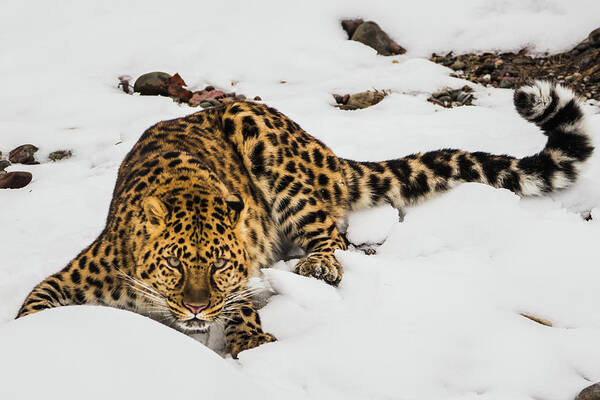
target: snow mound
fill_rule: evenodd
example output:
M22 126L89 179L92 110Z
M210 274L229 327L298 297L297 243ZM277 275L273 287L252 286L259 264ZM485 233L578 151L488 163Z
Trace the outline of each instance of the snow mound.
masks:
M84 306L72 306L45 311L0 326L0 352L2 359L0 366L0 399L32 399L36 398L91 399L123 398L155 399L196 397L201 398L248 398L275 399L273 391L265 384L251 380L233 364L223 359L198 342L176 331L147 318L130 312L102 307Z

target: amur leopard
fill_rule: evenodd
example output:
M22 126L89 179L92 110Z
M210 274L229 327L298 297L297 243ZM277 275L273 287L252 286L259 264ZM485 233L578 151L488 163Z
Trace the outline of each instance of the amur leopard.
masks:
M24 301L17 318L53 307L77 304L98 304L126 309L146 315L187 333L206 332L215 322L223 325L226 338L226 350L235 357L241 351L275 340L273 335L263 332L259 316L248 296L247 280L278 259L288 243L304 249L306 255L295 266L296 273L321 279L335 286L342 278L343 270L333 253L347 248L347 243L337 226L349 211L387 203L399 209L425 200L462 182L477 182L510 190L522 196L540 195L567 187L576 180L581 166L592 155L593 147L584 125L585 117L577 97L567 88L539 81L515 91L514 100L517 111L527 120L537 124L548 138L545 148L537 154L519 159L509 156L449 149L421 153L382 162L358 162L337 157L327 146L301 129L299 125L273 108L258 103L236 102L157 124L146 131L121 163L105 228L96 239L64 268L38 284Z

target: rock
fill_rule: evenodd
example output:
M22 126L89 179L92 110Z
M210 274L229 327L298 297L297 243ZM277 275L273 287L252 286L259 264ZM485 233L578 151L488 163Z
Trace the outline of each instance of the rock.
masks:
M175 84L170 84L167 89L168 95L177 100L184 102L189 102L193 94L191 91Z
M458 70L462 70L466 68L466 63L462 62L464 61L456 60L450 67L450 68L456 71Z
M514 58L513 58L512 62L515 64L520 65L527 65L534 64L534 62L532 58L528 56L518 56Z
M0 160L0 171L2 171L7 167L11 165L11 163L7 160Z
M457 96L456 95L456 100L461 104L459 105L471 104L472 98L473 100L473 95L469 93L463 92L459 92Z
M262 101L262 98L259 96L255 96L253 100L258 101Z
M239 94L235 96L235 99L238 101L244 101L246 100L246 96L242 94Z
M478 76L483 75L490 74L494 71L495 67L496 66L492 63L486 63L477 68L474 73Z
M385 93L380 91L367 91L350 95L348 100L342 108L345 109L363 109L369 107L378 103L385 97Z
M226 96L224 92L220 90L213 89L209 91L204 90L204 91L197 92L193 94L189 100L189 105L195 106L200 105L203 101L211 99L216 99L225 98Z
M9 160L11 163L34 164L38 164L34 158L34 153L38 151L37 147L31 144L26 144L18 147L9 152Z
M138 77L134 84L134 92L138 92L142 95L158 95L169 96L168 89L168 85L171 75L167 73L161 72L151 72L142 75Z
M587 40L580 43L576 46L575 46L573 50L578 53L581 53L589 49L590 45L588 41Z
M207 99L206 99L200 102L199 105L204 108L207 108L219 106L222 104L219 100L211 98Z
M600 383L596 383L584 389L579 393L575 399L576 400L600 400Z
M405 54L406 53L406 49L399 45L399 44L392 40L390 44L390 52L391 50L392 54L397 55ZM398 60L393 60L396 61Z
M499 84L499 87L502 88L508 89L514 87L514 83L510 80L506 79L502 79Z
M448 108L461 106L466 105L472 105L472 100L475 98L471 92L474 90L470 87L465 85L462 89L445 88L436 92L432 94L428 101L441 106Z
M64 159L70 158L72 155L72 151L70 150L58 150L60 151L55 151L49 154L48 158L52 161L58 161Z
M432 97L437 98L439 98L438 99L442 97L447 96L451 97L453 90L454 89L449 88L445 88L441 90L432 94Z
M396 53L393 51L396 47L392 44L394 43L386 33L374 22L369 21L361 24L352 35L351 40L357 41L373 48L381 55L388 56L403 53Z
M131 92L131 86L130 81L132 77L128 75L122 75L118 77L119 81L118 87L120 87L125 93L130 94Z
M594 47L600 47L600 28L597 28L588 35L589 44Z
M27 185L31 182L32 178L32 174L28 172L20 171L13 171L15 172L10 172L0 175L0 189L18 189L23 187Z
M361 19L347 19L341 21L342 28L346 31L347 34L349 39L352 38L353 35L356 30L364 21Z

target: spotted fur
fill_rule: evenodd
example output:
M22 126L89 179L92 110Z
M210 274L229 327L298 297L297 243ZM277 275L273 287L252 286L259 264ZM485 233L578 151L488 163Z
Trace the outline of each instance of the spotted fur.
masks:
M584 125L584 115L577 99L570 90L544 82L537 82L515 91L515 105L520 115L539 126L548 138L545 148L535 155L519 159L510 156L448 149L410 155L402 158L380 162L360 162L339 158L325 145L305 132L294 122L276 110L261 104L238 102L193 114L184 118L161 122L146 131L125 158L120 168L105 228L96 240L61 271L49 277L33 289L19 311L18 318L51 307L73 304L98 304L129 309L149 316L189 333L205 331L214 323L224 324L228 350L235 356L241 351L276 339L262 330L259 317L249 299L248 278L280 257L282 250L292 245L302 248L307 254L295 267L295 272L337 284L344 273L333 252L347 247L338 227L348 211L388 202L398 209L427 199L462 182L477 182L508 189L522 196L539 195L564 188L576 180L583 162L592 155L593 148Z

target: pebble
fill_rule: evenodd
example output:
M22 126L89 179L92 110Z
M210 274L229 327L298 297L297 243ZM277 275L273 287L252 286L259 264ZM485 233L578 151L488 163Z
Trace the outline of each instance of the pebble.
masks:
M2 171L7 167L11 165L11 163L7 160L0 160L0 171Z
M69 158L73 155L71 150L58 150L60 151L55 151L49 154L48 158L52 161L57 161Z
M28 172L22 171L14 171L6 173L0 175L0 189L18 189L23 187L27 185L31 182L32 178L32 174Z
M495 65L492 63L487 63L482 65L475 70L475 75L484 75L491 74L495 69Z
M210 98L200 102L199 105L203 108L208 108L218 106L222 104L219 100L211 98Z
M472 105L472 101L474 97L472 93L473 89L466 85L460 89L445 88L436 92L432 94L428 101L441 106L448 108L452 107L456 107L466 105Z
M188 101L190 105L195 106L201 105L202 102L206 100L215 99L225 98L226 96L224 92L220 90L217 90L213 88L213 89L207 91L206 89L202 91L194 93Z
M451 69L456 70L454 71L460 70L462 70L466 67L466 63L462 62L464 61L457 60L451 65Z
M32 164L38 164L34 158L34 153L38 151L37 147L31 144L26 144L18 147L9 152L9 160L11 163Z

